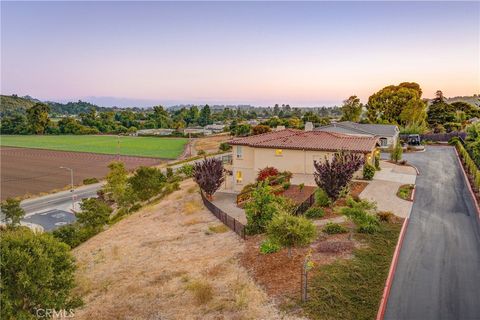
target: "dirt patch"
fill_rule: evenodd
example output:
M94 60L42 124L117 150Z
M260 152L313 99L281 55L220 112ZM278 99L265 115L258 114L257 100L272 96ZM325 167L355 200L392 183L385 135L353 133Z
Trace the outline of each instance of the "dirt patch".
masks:
M241 259L241 263L249 270L256 282L260 284L265 289L269 296L273 297L277 303L287 305L291 302L300 299L301 285L301 274L306 255L310 253L315 266L329 264L338 259L349 259L354 248L361 245L350 238L350 234L345 234L327 235L321 232L321 228L318 229L319 237L309 247L292 249L292 258L289 258L286 249L270 254L264 254L260 253L259 248L261 242L265 239L265 235L258 235L253 237L249 237L246 243L244 252ZM332 248L339 248L326 250L327 247Z
M304 186L302 190L301 191L298 185L292 185L286 190L282 190L282 192L278 195L291 199L295 204L299 205L303 203L314 193L317 188L316 187L308 186Z
M190 179L181 184L181 190L170 195L157 204L144 209L121 221L107 230L94 237L74 250L78 266L77 277L79 284L76 291L84 297L85 306L76 311L76 319L271 319L280 319L283 315L273 304L264 291L253 281L248 273L239 263L238 256L244 251L244 242L233 232L211 232L209 227L218 228L219 221L201 205L201 199L198 193L187 192L194 186ZM190 214L184 214L186 203L190 203ZM178 194L182 195L182 201L175 200Z
M207 153L219 152L219 147L221 143L226 142L232 138L229 134L224 134L226 135L221 135L209 136L201 138L195 139L194 143L194 147L197 153L200 151L204 151Z
M58 168L62 166L74 169L74 185L81 185L85 178L103 178L108 171L107 165L112 161L117 160L124 162L127 169L132 170L139 166L151 166L160 164L166 161L160 159L140 157L107 155L102 154L75 152L68 152L48 150L10 147L0 147L1 167L1 200L11 197L39 194L57 189L61 189L70 185L70 174L68 170Z

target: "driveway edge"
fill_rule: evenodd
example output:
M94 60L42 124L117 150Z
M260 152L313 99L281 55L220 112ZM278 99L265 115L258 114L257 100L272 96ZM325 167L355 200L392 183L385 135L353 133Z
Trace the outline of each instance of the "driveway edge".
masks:
M478 217L480 220L480 207L474 192L473 191L473 190L464 167L457 150L456 147L452 147L455 151L456 156L460 166L462 170L463 175L469 190L471 196L475 205Z
M393 281L399 256L400 250L402 246L409 220L408 216L404 221L400 232L399 237L394 253L390 267L389 272L384 289L380 303L379 310L378 309L376 320L383 320L390 291Z

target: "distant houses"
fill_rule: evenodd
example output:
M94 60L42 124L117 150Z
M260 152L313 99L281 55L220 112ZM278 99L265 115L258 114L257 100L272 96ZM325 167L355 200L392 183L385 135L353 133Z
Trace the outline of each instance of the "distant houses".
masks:
M198 126L194 127L180 128L176 130L174 129L158 128L160 129L147 129L137 130L136 135L141 136L167 136L176 135L174 136L183 135L202 136L216 134L224 132L226 125L222 124L211 124L213 125L208 125L204 127Z

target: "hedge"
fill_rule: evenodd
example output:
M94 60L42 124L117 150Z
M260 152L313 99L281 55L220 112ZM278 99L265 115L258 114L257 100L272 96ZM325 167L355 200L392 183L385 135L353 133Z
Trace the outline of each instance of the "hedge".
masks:
M480 171L468 152L463 145L460 140L456 139L454 140L452 139L455 146L459 154L463 160L464 161L467 172L473 177L473 183L476 189L476 190L480 190Z

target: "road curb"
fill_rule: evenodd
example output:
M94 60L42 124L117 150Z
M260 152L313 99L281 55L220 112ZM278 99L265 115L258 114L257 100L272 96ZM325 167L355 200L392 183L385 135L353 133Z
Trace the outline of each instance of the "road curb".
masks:
M399 255L403 242L407 227L408 227L409 219L408 217L405 219L400 232L399 237L394 253L390 267L389 272L384 289L377 314L376 320L383 320L389 296L395 273Z
M413 188L412 193L410 199L410 201L414 202L415 197L416 185L415 183L413 186Z
M477 212L478 217L480 220L480 207L474 192L470 183L470 181L463 165L457 150L454 146L453 148L455 151L456 156L460 166L467 185L471 196Z

